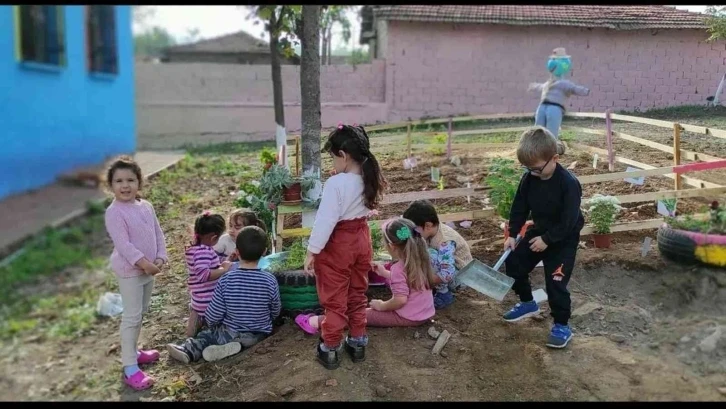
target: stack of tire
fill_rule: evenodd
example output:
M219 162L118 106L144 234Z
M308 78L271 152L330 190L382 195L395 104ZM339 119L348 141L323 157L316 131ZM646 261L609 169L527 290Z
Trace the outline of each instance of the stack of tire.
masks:
M684 230L674 229L667 225L665 225L658 230L657 240L659 251L666 259L676 262L680 264L689 265L701 264L719 267L726 267L726 236L718 234L709 234Z
M279 288L282 307L281 315L292 318L299 314L310 314L308 313L322 314L322 309L319 303L315 282L315 277L306 275L303 270L296 270L294 271L286 271L277 273L273 273L277 280Z

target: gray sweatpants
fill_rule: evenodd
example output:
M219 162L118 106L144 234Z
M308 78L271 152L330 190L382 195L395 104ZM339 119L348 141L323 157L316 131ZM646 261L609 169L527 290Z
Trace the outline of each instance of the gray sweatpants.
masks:
M121 350L122 366L128 366L137 365L137 346L142 324L142 314L148 312L150 302L154 283L154 277L150 275L145 275L127 278L122 278L118 277L119 289L122 298L123 310L120 327L121 343Z
M191 355L191 362L199 361L202 357L202 352L206 347L214 345L224 345L233 342L240 342L243 348L248 348L258 343L266 338L269 334L257 332L245 332L239 333L226 328L224 325L219 325L212 328L208 328L201 331L193 338L189 338L182 344L182 348Z

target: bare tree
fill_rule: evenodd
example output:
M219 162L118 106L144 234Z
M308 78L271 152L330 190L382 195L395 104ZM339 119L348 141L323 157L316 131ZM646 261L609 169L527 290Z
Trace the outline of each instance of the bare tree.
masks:
M303 176L308 176L318 178L315 187L306 193L307 198L313 201L317 200L321 192L320 176L321 158L320 153L321 137L321 103L320 80L320 19L321 7L317 5L303 5L302 10L302 17L299 32L301 43L301 68L300 73L302 130L301 128L302 150L302 164ZM303 215L303 226L312 225L315 213L306 211Z

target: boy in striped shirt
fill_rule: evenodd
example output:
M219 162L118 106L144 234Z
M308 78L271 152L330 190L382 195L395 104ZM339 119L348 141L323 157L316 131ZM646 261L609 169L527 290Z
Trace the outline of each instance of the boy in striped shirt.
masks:
M256 226L247 226L240 231L235 242L240 260L238 268L225 274L219 279L210 302L205 313L205 320L210 328L200 331L194 338L188 338L182 345L168 344L167 349L172 358L185 363L195 362L203 358L207 361L216 361L238 353L244 348L251 347L265 338L272 332L273 321L280 313L281 306L278 283L274 276L257 268L259 260L266 251L267 243L267 236L263 230Z

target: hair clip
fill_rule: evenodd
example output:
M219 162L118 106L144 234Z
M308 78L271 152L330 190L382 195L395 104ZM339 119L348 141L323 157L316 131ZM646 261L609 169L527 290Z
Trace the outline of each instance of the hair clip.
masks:
M358 124L357 123L353 123L353 127L358 127Z
M396 232L396 237L400 240L406 240L410 238L411 236L411 232L409 228L405 226L401 226Z
M211 211L209 210L205 210L207 211L204 211L202 215L205 216L209 216L211 215Z
M343 123L341 122L339 122L337 126L338 131L339 130L342 130L343 128Z

